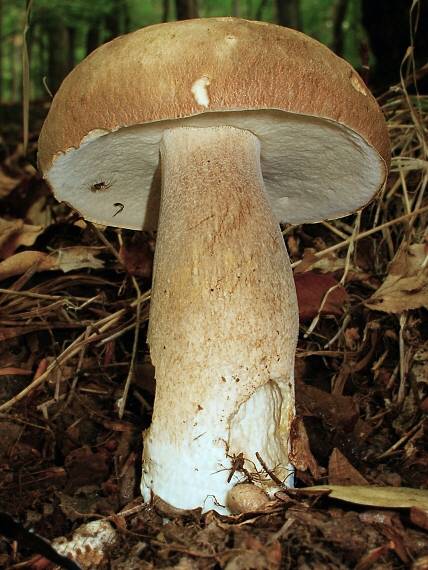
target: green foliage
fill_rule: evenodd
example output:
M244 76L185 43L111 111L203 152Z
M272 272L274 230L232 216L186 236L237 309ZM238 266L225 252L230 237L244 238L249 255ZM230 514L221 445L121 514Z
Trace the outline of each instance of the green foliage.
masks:
M131 21L131 29L135 30L146 25L156 24L162 21L162 2L159 0L147 0L143 1L139 0L128 0L128 8ZM173 13L173 2L169 1L170 7L169 11L172 16Z
M49 19L55 22L61 21L67 26L73 26L86 25L93 22L101 20L113 10L114 6L113 0L92 0L89 2L85 0L34 0L33 4L32 17L33 23L40 23Z
M48 85L55 86L56 80L51 78L54 69L62 66L65 74L77 62L85 57L91 43L102 43L118 33L125 33L144 26L160 22L164 16L165 4L163 0L33 0L29 38L33 98L46 98L46 90L43 84L46 75ZM2 77L2 100L16 100L20 98L22 36L25 8L25 0L0 0L3 17L0 21L0 34L2 48L0 73ZM234 8L241 17L276 22L276 0L199 0L200 17L231 16ZM303 31L328 45L332 43L332 29L333 11L336 0L300 0ZM345 57L358 67L360 61L359 48L364 35L360 21L360 0L350 0L343 26L345 33ZM168 0L167 20L175 19L175 0ZM52 46L52 34L56 37L56 46Z

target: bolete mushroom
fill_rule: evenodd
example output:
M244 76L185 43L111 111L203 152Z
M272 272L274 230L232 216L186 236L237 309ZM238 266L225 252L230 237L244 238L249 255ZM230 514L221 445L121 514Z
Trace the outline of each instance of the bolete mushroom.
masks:
M291 486L293 470L289 460L289 430L294 412L293 367L298 329L298 312L291 268L278 222L302 223L340 217L363 207L384 184L389 163L389 143L384 119L376 102L352 67L318 42L298 32L275 25L232 18L210 18L155 25L118 38L97 49L72 71L57 92L40 136L38 163L58 199L73 204L86 218L103 224L140 230L151 224L161 194L148 340L157 381L153 420L144 437L142 492L147 501L153 493L174 507L189 509L199 507L227 512L227 492L246 475L271 495L280 480ZM256 452L275 477L262 471Z

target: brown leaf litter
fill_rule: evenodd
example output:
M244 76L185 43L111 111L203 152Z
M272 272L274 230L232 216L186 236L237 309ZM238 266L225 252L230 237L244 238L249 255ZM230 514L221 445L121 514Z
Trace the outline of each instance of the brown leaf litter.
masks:
M403 245L398 251L390 265L388 274L384 282L365 304L370 308L388 313L400 313L404 311L421 308L428 308L428 243Z
M227 517L196 511L176 513L157 502L144 506L138 488L141 465L142 432L150 423L154 393L154 371L145 345L154 236L93 227L63 205L54 202L17 141L8 141L10 152L0 169L0 398L0 509L62 548L87 568L212 570L341 568L372 569L428 568L427 506L428 466L426 413L428 396L427 273L426 225L428 220L426 149L421 143L421 132L428 124L427 110L415 121L415 114L428 107L427 97L413 97L397 85L383 97L394 154L391 177L381 196L358 216L319 224L283 228L294 267L301 315L301 330L296 365L297 418L293 424L292 454L296 469L296 491L282 490L260 510ZM49 569L49 561L6 538L0 540L0 567ZM35 142L30 143L30 159L34 160ZM94 526L100 543L91 543ZM136 348L134 341L137 331L141 340ZM298 488L313 486L312 494Z

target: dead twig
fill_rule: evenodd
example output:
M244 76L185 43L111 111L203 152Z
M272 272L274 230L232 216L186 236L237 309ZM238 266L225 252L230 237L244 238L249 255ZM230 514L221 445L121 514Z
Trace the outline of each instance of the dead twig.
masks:
M49 376L59 367L64 365L69 360L80 352L83 344L87 343L91 343L98 339L100 334L105 332L112 328L126 314L127 309L123 308L93 324L95 332L93 332L85 339L86 331L83 333L64 350L48 367L45 372L35 379L24 389L9 400L0 406L0 413L8 410L34 390L44 383ZM150 299L150 292L148 291L130 303L130 307L136 307L140 304L146 302Z
M384 223L380 225L360 233L354 237L353 235L347 239L328 248L314 253L314 257L319 258L341 249L349 245L353 241L358 241L386 228L391 226L408 220L414 217L422 214L428 212L428 205L404 215ZM301 264L303 260L298 260L292 264L292 268L294 268Z
M275 483L281 487L283 487L284 483L277 477L273 471L269 468L261 457L259 452L255 453L257 459L265 471Z

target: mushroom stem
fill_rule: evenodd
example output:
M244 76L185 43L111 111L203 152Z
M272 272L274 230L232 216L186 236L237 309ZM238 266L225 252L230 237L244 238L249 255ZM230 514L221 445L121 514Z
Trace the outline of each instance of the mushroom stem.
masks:
M153 420L144 438L142 493L147 501L153 493L174 507L187 509L199 507L227 513L227 492L244 477L242 468L230 477L234 458L240 454L245 459L244 468L256 484L271 492L278 486L263 472L256 456L257 451L277 477L289 484L293 474L288 457L290 425L294 414L293 370L298 328L297 299L289 260L279 226L272 213L264 187L260 164L260 145L257 137L248 131L225 126L205 128L178 128L165 131L161 146L162 192L148 340L157 380Z

